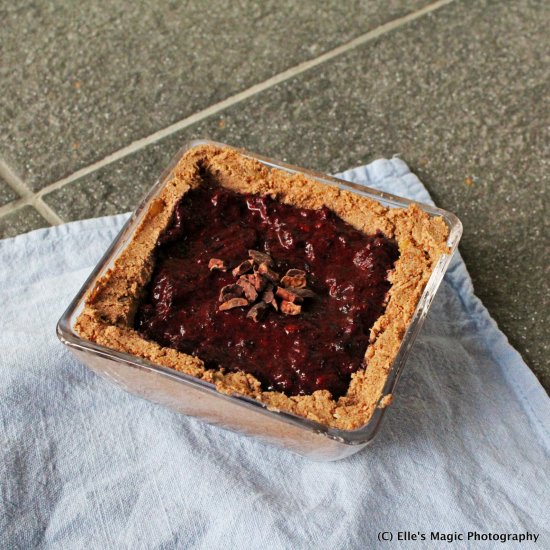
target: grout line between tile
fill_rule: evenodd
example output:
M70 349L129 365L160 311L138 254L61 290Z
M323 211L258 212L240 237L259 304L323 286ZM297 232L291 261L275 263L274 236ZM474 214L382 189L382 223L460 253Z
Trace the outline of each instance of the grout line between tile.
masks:
M0 175L11 188L16 191L18 195L24 198L28 198L34 194L13 171L6 162L0 159Z
M388 22L337 47L313 59L305 61L206 108L191 115L144 138L135 141L98 161L76 171L68 176L46 186L34 194L23 182L12 173L16 180L16 184L7 180L12 186L24 199L0 207L0 215L16 209L27 204L32 204L51 224L58 224L63 222L62 218L55 213L42 199L45 195L110 164L138 151L200 121L205 119L266 90L339 56L353 49L439 9L453 2L455 0L438 0L416 11ZM0 173L2 173L2 165L6 165L0 161Z
M0 207L0 217L7 214L12 212L26 205L30 204L30 199L21 198L14 200Z
M36 194L19 178L6 162L0 159L0 176L13 190L17 192L21 199L8 203L0 208L0 216L13 212L27 205L33 206L45 220L52 225L58 225L65 221Z
M35 196L32 204L37 211L52 225L58 225L64 223L65 220L60 216L48 205L44 202L41 196Z

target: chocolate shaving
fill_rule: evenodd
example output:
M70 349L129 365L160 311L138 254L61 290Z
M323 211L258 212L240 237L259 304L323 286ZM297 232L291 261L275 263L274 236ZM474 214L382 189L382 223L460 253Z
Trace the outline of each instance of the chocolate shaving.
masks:
M222 311L233 309L233 308L247 306L249 303L247 299L245 298L232 298L227 301L223 303L219 306L219 310Z
M250 257L254 263L258 264L265 263L267 266L272 267L274 266L274 262L273 258L269 255L265 253L255 250L249 250L248 252Z
M278 273L272 269L276 261L268 254L255 250L249 250L250 259L245 260L231 271L234 277L238 277L237 283L225 285L221 290L219 297L221 311L252 305L246 316L258 323L267 313L269 306L287 315L297 315L301 312L302 304L306 298L312 298L316 296L314 292L307 288L306 271L299 269L289 269L281 280ZM227 270L227 264L222 260L213 257L209 262L209 269Z
M277 296L286 301L294 303L302 303L303 299L296 293L289 289L281 287L278 287L276 291L276 296Z
M236 277L237 277L246 273L253 269L253 262L250 260L245 260L235 268L232 271L232 275Z
M289 269L285 275L281 280L281 284L285 287L302 288L306 287L307 283L306 276L306 272L302 270L296 269Z
M270 301L274 299L274 289L273 285L269 284L268 285L262 295L262 300L267 303L272 302Z
M257 272L262 275L263 275L269 280L274 283L278 283L280 278L278 273L277 273L271 269L270 268L266 263L261 263L258 267Z
M315 298L317 295L312 290L305 288L300 288L288 287L286 290L290 291L296 294L302 298Z
M288 269L285 275L287 276L294 277L306 277L306 273L304 270L298 269Z
M236 284L230 284L225 286L220 290L219 301L224 302L232 298L240 297L244 294L244 290L240 285Z
M278 310L278 305L276 300L275 297L273 285L269 284L265 291L263 293L261 298L263 302L270 305L276 310Z
M267 312L267 304L263 302L259 302L252 306L247 314L247 318L250 318L257 322L261 321L265 316Z
M237 283L243 290L246 297L251 303L257 300L258 295L257 291L254 286L245 276L241 276L237 282Z
M209 270L216 270L227 271L228 267L224 261L220 259L216 258L211 258L209 261L208 266Z
M267 283L267 279L257 272L252 274L240 276L246 278L254 287L258 292L262 291L265 287Z
M280 308L282 313L289 315L298 315L301 311L301 306L297 304L284 300L281 303Z

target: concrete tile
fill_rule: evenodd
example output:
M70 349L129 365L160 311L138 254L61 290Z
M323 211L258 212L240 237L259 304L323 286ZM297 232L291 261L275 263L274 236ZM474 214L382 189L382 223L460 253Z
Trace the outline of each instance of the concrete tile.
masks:
M18 199L19 197L17 193L0 177L0 206L4 205L11 201Z
M24 206L0 217L0 239L11 237L40 228L49 226L49 224L32 206Z
M335 172L384 156L400 155L426 184L438 204L458 214L466 227L461 248L478 294L511 341L550 390L547 329L549 325L547 253L541 238L548 233L548 205L550 144L546 134L550 119L548 100L549 55L546 47L550 13L545 2L523 0L512 4L489 1L467 1L454 3L310 72L297 77L190 128L46 197L47 202L69 219L130 209L136 185L142 193L185 139L193 137L210 137L317 170ZM84 192L89 198L87 203L78 198Z
M137 153L94 172L89 175L50 193L43 197L45 201L63 220L70 221L120 213L132 210L139 204L140 200L156 181L173 156L181 146L179 136L169 141L164 140L159 144L151 146Z
M2 45L2 67L0 71L0 145L8 161L18 172L26 183L36 190L106 156L110 153L298 63L316 56L386 22L428 4L431 0L330 0L322 3L281 0L230 2L219 0L181 3L171 0L150 3L130 3L123 0L96 0L84 3L62 0L48 2L28 1L5 4L0 8L0 41Z

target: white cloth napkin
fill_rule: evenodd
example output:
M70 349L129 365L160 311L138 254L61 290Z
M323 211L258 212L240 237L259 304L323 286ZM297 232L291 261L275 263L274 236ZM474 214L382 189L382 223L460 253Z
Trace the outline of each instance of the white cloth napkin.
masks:
M331 463L317 463L183 416L127 394L80 365L58 341L54 332L57 320L126 219L125 215L73 223L0 241L0 548L208 548L370 548L383 546L381 537L393 537L393 547L442 548L446 543L431 540L432 533L453 533L463 537L453 547L502 548L500 540L467 539L469 532L490 536L538 534L538 543L511 541L504 547L550 548L550 399L475 296L463 261L457 256L440 289L399 384L394 401L373 444L347 460ZM400 159L382 160L344 173L342 177L424 202L431 200L423 186ZM418 541L398 541L415 535Z

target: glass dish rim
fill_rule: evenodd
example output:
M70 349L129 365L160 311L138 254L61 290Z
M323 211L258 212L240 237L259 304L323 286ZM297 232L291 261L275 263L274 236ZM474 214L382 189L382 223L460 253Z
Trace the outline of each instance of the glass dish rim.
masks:
M387 407L376 407L366 424L353 430L344 430L327 426L315 421L283 411L268 409L265 404L245 396L236 394L228 395L218 392L213 384L175 370L155 364L145 359L112 349L81 338L71 326L84 298L97 279L105 272L129 241L137 228L149 204L167 182L174 168L186 151L200 145L211 145L231 148L268 166L292 173L300 173L325 185L334 185L351 192L377 200L385 205L404 208L413 203L432 216L441 216L450 228L447 243L450 252L440 257L424 289L403 337L397 354L392 363L379 402L394 391L408 354L428 312L433 298L448 268L462 234L462 224L454 214L434 206L395 195L339 178L292 165L253 153L247 150L207 139L195 139L186 142L171 160L166 168L132 213L90 274L57 323L56 332L60 341L69 347L92 353L112 360L157 373L171 379L246 407L254 407L256 411L314 433L318 433L345 444L354 445L365 444L373 438L379 427Z

